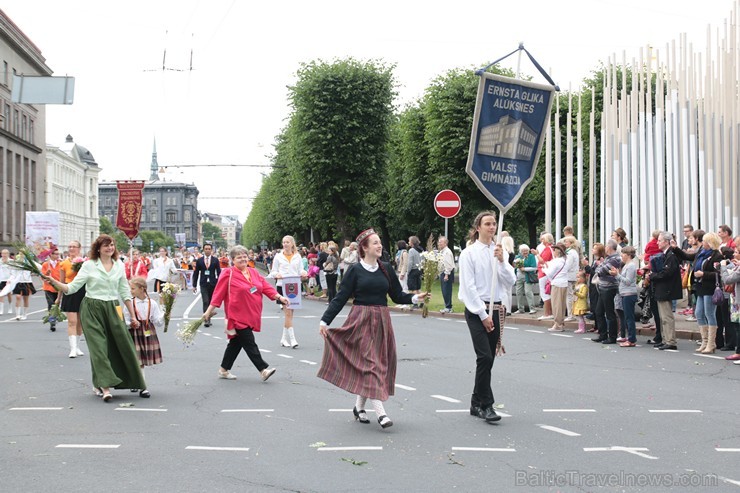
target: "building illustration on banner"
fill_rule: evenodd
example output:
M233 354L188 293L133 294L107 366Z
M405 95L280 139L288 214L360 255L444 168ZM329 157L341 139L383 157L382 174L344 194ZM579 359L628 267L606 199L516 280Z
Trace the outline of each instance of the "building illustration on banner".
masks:
M481 128L477 152L481 154L505 159L522 160L529 160L532 156L537 139L537 133L521 120L514 119L509 115L503 115L498 122Z

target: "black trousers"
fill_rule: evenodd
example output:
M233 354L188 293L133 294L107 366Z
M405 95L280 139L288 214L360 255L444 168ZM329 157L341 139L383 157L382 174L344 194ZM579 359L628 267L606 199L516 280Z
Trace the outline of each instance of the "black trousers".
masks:
M336 273L334 274L326 273L327 293L328 302L331 302L337 293L337 283L338 277Z
M51 310L52 305L54 304L58 296L57 292L52 292L44 290L46 300L47 304L47 310Z
M256 343L253 332L251 328L236 329L236 336L230 339L224 353L221 365L223 369L227 370L231 369L241 349L243 349L259 372L265 369L269 366L263 359L260 351Z
M204 284L200 284L200 289L202 301L203 312L207 311L211 301L213 293L215 289L215 285Z
M595 313L600 338L605 339L616 340L618 328L614 301L618 291L618 286L605 288L599 287L599 298Z
M729 299L724 299L720 305L717 305L716 313L717 325L718 326L715 341L717 348L722 348L726 346L730 346L734 348L736 346L735 335L735 331L734 327L731 327L730 318L730 314Z
M479 316L465 309L465 319L467 323L476 355L476 370L474 387L471 399L471 406L477 406L485 409L490 406L495 402L491 386L491 373L495 358L496 347L499 339L501 328L499 319L494 311L494 325L497 329L492 332L487 332Z

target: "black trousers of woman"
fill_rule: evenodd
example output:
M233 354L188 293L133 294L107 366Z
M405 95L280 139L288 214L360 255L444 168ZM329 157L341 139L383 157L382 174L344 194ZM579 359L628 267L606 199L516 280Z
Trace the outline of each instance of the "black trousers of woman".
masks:
M244 349L249 358L260 373L269 366L263 359L260 351L256 343L253 332L251 328L236 329L236 336L230 339L224 353L221 365L226 371L231 369L241 349Z
M720 305L717 305L717 310L716 314L717 324L716 344L718 349L730 350L734 350L736 345L735 334L735 329L731 326L730 319L729 299L724 299Z
M327 291L328 302L331 302L334 297L335 297L337 292L336 288L337 284L338 276L335 272L334 274L326 273Z

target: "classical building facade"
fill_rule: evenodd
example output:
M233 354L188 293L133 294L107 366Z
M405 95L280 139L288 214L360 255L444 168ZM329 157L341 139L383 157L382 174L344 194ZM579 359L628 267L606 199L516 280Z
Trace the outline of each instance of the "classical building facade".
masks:
M140 231L148 230L161 231L174 239L176 233L185 233L186 243L197 243L200 235L197 202L199 191L195 185L177 182L159 180L156 145L155 144L152 156L150 179L146 182L143 192L143 204ZM98 204L100 216L109 218L115 227L118 202L118 192L115 182L101 182L98 187L99 197Z
M40 51L26 35L0 9L0 95L0 246L8 246L25 240L25 211L43 211L46 207L45 187L46 171L45 146L45 109L44 105L14 104L11 100L13 75L31 75L50 76L52 73Z
M99 233L98 198L98 178L100 170L91 152L86 148L74 143L72 136L68 135L65 142L57 147L46 145L47 179L46 185L47 199L47 210L60 212L60 244L63 248L72 240L79 240L83 246L83 251L87 251Z

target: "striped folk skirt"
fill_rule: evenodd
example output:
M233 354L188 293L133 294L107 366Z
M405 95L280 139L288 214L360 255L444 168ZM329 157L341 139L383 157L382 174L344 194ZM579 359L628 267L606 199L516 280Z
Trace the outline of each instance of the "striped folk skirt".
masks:
M129 328L129 332L133 340L135 349L140 361L141 365L146 366L150 366L162 363L163 359L160 344L154 325L149 321L140 321L140 326L136 329ZM149 335L145 335L148 331Z
M368 306L354 305L343 327L328 330L326 338L322 362L317 376L342 389L354 394L373 399L384 401L394 394L397 360L395 338L388 306Z
M89 352L92 375L93 386L102 388L113 387L117 389L146 389L146 385L139 366L139 362L133 342L123 321L120 317L116 308L120 305L115 301L106 301L85 297L82 302L80 312L80 317Z

